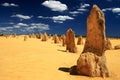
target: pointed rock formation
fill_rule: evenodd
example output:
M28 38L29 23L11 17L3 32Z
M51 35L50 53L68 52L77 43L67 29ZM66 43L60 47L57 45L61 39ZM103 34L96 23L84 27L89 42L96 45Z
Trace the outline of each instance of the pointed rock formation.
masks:
M59 39L56 33L54 36L54 43L59 43Z
M17 36L15 32L12 36L14 38Z
M102 56L104 52L105 48L105 42L106 38L105 33L105 21L103 12L99 9L97 5L94 5L90 13L90 14L87 19L87 35L85 44L84 48L83 53L90 52L92 52L99 56Z
M109 39L106 39L105 48L105 50L112 50L112 45Z
M36 38L39 39L41 38L40 34L36 34Z
M68 29L66 33L66 50L70 51L68 52L76 53L77 51L77 49L75 45L75 36L73 31L71 30L73 29Z
M62 46L65 46L66 44L66 39L65 35L62 35L61 38L62 42Z
M92 77L101 77L99 76L105 77L109 77L109 72L107 66L106 59L104 51L105 51L105 38L106 40L105 31L105 22L104 15L103 13L97 5L93 5L93 7L88 18L87 19L87 33L86 40L83 52L82 53L78 59L77 62L76 73L79 74L86 75ZM70 70L73 71L75 70Z
M47 33L45 32L42 37L42 41L47 41L48 39Z
M78 37L77 45L83 45L83 40L81 35L80 37Z
M30 34L29 33L29 38L35 38L36 37L34 33Z

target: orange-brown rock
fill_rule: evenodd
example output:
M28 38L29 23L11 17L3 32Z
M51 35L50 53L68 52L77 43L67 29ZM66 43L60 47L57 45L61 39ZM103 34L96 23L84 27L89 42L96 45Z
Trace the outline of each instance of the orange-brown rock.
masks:
M17 36L15 32L12 36L14 38Z
M45 32L42 36L42 41L47 41L48 39L47 33Z
M59 39L56 33L54 36L54 43L59 43Z
M77 51L77 49L75 43L75 36L73 31L71 30L73 29L68 29L66 33L66 50L70 51L68 52L76 53Z
M109 39L107 37L105 45L105 50L112 50L112 45Z
M61 38L62 42L62 46L65 46L66 44L66 39L65 35L62 35Z
M36 38L35 34L33 33L31 34L29 34L29 38Z
M120 49L120 45L116 45L114 48L115 50Z
M81 35L80 37L78 37L77 45L83 45L83 40Z
M90 52L94 53L100 56L102 56L104 52L105 48L105 39L106 41L105 32L105 21L103 12L98 8L97 4L96 6L95 4L90 12L90 14L87 19L87 33L86 40L84 48L83 53Z
M24 39L24 41L27 41L28 38L25 34Z
M106 40L105 31L105 22L104 15L103 13L97 5L93 5L93 7L88 18L87 19L87 33L86 40L83 52L82 53L78 59L77 62L76 73L82 75L86 75L92 77L109 77L109 72L107 66L105 54L105 38ZM75 70L70 70L73 71Z
M41 34L36 34L36 38L38 39L41 39Z
M77 73L82 75L86 75L92 77L102 77L100 76L105 77L109 77L109 73L105 62L105 56L103 56L101 57L96 55L96 54L90 52L86 52L88 53L81 54L77 62Z

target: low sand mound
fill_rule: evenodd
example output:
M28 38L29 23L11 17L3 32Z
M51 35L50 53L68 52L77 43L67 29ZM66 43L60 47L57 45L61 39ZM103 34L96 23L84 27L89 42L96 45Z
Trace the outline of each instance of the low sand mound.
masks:
M120 49L120 45L116 45L114 48L115 50Z

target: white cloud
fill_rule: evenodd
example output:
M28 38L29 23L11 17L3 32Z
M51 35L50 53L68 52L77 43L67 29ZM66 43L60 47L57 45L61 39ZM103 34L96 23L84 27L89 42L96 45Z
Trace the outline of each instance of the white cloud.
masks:
M77 9L78 11L83 12L87 11L87 9L80 8L82 9Z
M104 12L108 11L112 11L114 13L120 13L120 8L106 8L101 10Z
M120 13L120 8L113 8L112 11L114 13Z
M15 24L13 22L9 22L9 24Z
M28 24L22 23L18 23L9 27L0 27L0 33L10 33L8 34L15 33L23 33L21 34L28 33L33 33L37 31L35 30L39 31L43 31L50 30L49 25L48 24L40 23L34 23ZM22 26L23 26L23 27L22 28ZM26 26L26 27L25 28L25 26Z
M71 20L75 19L69 16L63 15L65 16L61 15L57 15L59 16L48 17L38 16L38 18L45 19L52 19L54 21L52 22L58 23L62 23L67 20Z
M44 6L49 8L53 11L57 11L61 12L64 11L68 9L67 5L60 2L61 1L48 0L49 1L45 1L41 4Z
M79 14L79 12L77 11L73 11L69 12L71 14L76 15L74 14Z
M84 12L88 10L85 8L90 6L90 4L82 3L81 3L80 6L79 10L78 8L77 10L81 12Z
M82 9L90 6L90 4L81 3L80 5L80 9L81 7Z
M65 16L60 15L58 16L53 16L52 19L55 23L62 23L67 20L72 20L75 19L69 16L67 16L63 15Z
M107 11L111 11L113 9L111 8L106 8L101 10L104 12Z
M89 5L91 4L81 3L79 8L77 10L69 12L71 14L73 15L71 16L78 16L76 15L80 13L81 14L82 14L87 11L88 11L87 7L91 6Z
M38 16L38 18L46 19L50 19L52 17L48 17Z
M33 16L29 16L20 14L15 14L17 15L13 15L10 17L16 17L22 19L31 19L32 17Z
M23 23L19 23L16 25L21 26L28 26L28 24Z
M18 7L19 5L12 3L6 3L8 2L1 4L2 6L9 7Z
M6 28L2 27L0 27L0 30L5 31L3 30L8 30Z
M1 30L5 31L9 29L13 29L13 27L0 27L0 31Z
M26 27L30 25L23 23L19 23L13 26L15 28Z
M49 30L50 29L48 24L38 23L31 23L29 28L28 26L27 29L28 30L38 29L40 31Z

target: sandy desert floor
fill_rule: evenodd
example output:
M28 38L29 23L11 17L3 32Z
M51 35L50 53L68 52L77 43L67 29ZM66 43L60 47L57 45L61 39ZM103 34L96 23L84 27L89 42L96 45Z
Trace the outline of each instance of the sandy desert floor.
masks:
M50 38L47 42L43 42L39 39L34 38L30 38L26 41L23 40L23 36L21 36L14 38L10 37L6 39L5 37L0 37L0 80L103 80L103 78L98 77L94 78L91 78L87 76L77 75L70 75L67 71L71 66L75 65L78 58L84 46L82 45L77 45L78 51L78 53L73 53L65 52L66 47L62 47L62 44L54 44L54 42ZM120 50L107 50L106 53L107 61L111 76L110 78L105 78L105 80L120 80ZM113 47L116 45L120 44L120 39L110 39Z

